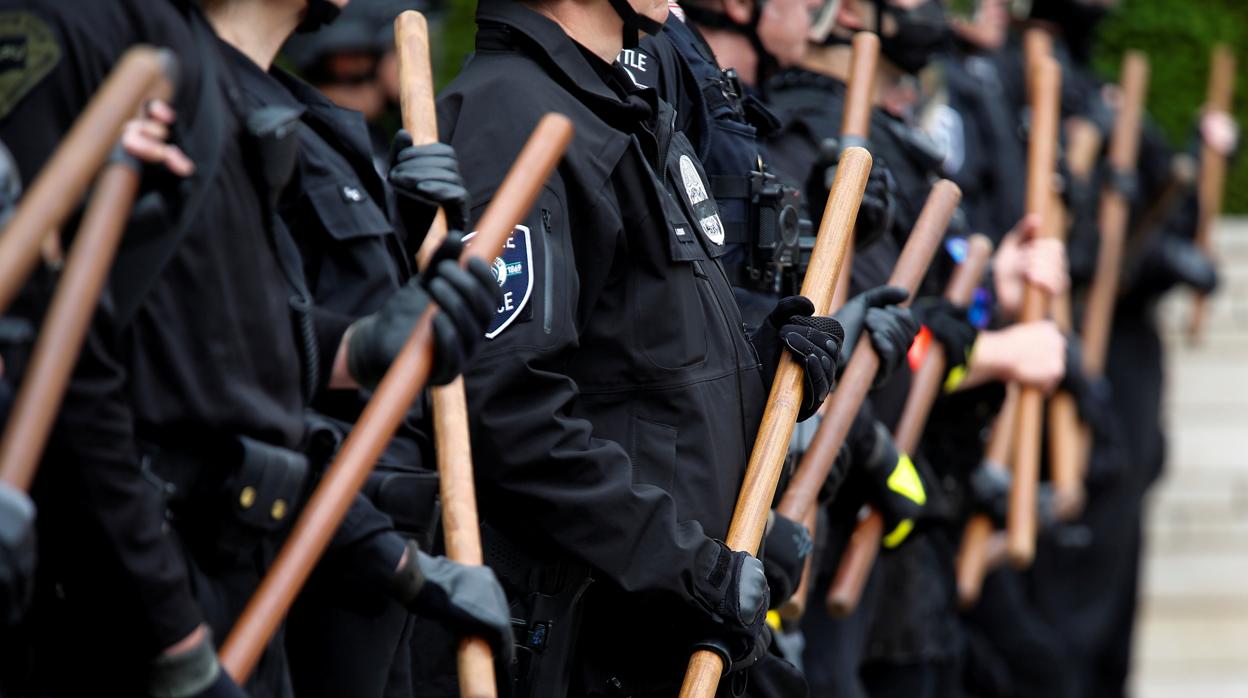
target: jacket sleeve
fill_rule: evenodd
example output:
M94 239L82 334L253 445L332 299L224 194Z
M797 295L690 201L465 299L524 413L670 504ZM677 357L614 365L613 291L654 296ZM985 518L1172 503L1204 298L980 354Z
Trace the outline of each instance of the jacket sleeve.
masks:
M705 535L698 521L681 520L671 494L658 487L635 483L628 450L619 443L595 436L593 424L577 413L578 385L566 370L578 348L577 319L593 312L592 304L608 281L611 249L599 250L594 262L576 261L563 204L548 186L525 224L532 263L532 284L525 308L503 303L491 331L511 319L486 345L465 375L473 438L473 448L483 512L502 533L554 544L594 568L626 591L671 593L705 610L715 603L700 596L697 589L714 564L721 547ZM526 287L510 274L504 290L517 294ZM595 234L595 239L614 237Z

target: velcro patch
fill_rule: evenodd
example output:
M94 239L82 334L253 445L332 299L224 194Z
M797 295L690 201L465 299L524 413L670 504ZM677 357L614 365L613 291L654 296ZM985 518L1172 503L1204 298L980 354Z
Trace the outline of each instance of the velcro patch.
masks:
M47 23L31 13L16 11L0 12L0 118L4 117L42 80L48 75L61 59L61 49Z

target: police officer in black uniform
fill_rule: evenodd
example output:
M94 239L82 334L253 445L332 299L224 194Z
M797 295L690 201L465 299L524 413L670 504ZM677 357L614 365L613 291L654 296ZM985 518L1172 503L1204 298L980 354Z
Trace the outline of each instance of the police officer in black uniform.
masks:
M316 323L343 337L362 316L401 309L404 315L421 309L410 296L429 292L443 309L440 353L445 359L433 381L440 384L455 374L475 346L495 308L498 286L488 266L476 259L465 272L450 259L461 246L453 239L442 252L436 274L413 280L412 250L423 238L437 206L445 205L454 228L462 227L465 193L452 150L443 145L412 146L409 137L397 144L391 181L400 188L397 198L374 170L363 114L337 107L319 92L283 70L262 65L271 56L256 50L237 18L253 13L282 14L276 6L244 0L225 0L209 4L209 18L222 36L231 37L226 59L236 74L246 104L258 113L272 114L292 130L298 146L296 172L277 203L285 231L299 248L304 280L313 300ZM408 609L452 625L453 631L484 635L502 649L510 648L509 619L501 592L489 568L463 566L418 552L431 549L437 517L435 475L420 466L433 454L415 413L392 442L365 489L334 540L317 575L292 612L287 644L292 656L292 676L298 695L411 695L410 642L413 622ZM340 442L362 409L368 394L325 374L314 401L314 430L333 443ZM389 362L347 358L354 381L371 389ZM371 319L356 326L352 342L368 336L378 325ZM317 353L326 358L353 345L321 345ZM440 586L450 600L435 603L431 591ZM405 586L422 579L427 587L421 595ZM396 209L398 225L391 225L388 202ZM310 13L328 3L313 0Z
M499 571L523 625L517 629L522 686L532 695L565 695L602 695L671 695L694 643L711 638L726 640L729 661L758 643L767 587L758 560L722 545L767 386L757 372L775 365L775 349L758 358L746 336L719 259L726 252L724 226L695 152L674 125L672 108L612 64L620 50L667 13L662 2L639 10L623 0L589 6L596 21L619 23L625 37L590 28L547 4L487 0L478 6L477 55L441 97L439 124L460 155L475 205L489 198L508 161L544 111L567 114L578 128L574 143L528 219L516 229L500 266L506 269L505 297L478 364L466 374L488 558ZM823 400L817 385L835 365L835 352L815 353L839 344L831 334L794 331L811 308L794 301L761 330L781 338L769 347L791 346L807 369L806 415ZM510 119L496 119L489 113L499 103L508 104ZM571 671L559 662L575 649Z
M273 145L264 123L245 107L221 45L197 6L179 1L107 1L73 8L41 4L4 13L5 19L33 50L15 70L0 119L3 138L22 142L16 156L24 177L31 179L125 48L139 42L173 47L181 59L175 139L195 164L195 177L180 181L190 170L179 149L154 142L127 150L170 167L145 171L145 186L72 381L33 496L42 508L40 577L32 622L33 684L16 692L61 695L107 692L126 695L243 696L216 664L212 638L222 639L251 594L310 482L308 460L300 450L304 435L303 407L317 383L315 345L341 329L307 324L298 312L306 307L289 248L284 250L269 206L284 182ZM290 682L279 633L247 686L253 696L290 696ZM406 337L428 296L419 288L408 295L414 312L373 314L373 324ZM153 105L140 134L155 140L164 136L174 113L165 105ZM397 350L394 338L374 329L362 353L381 361ZM36 318L44 301L36 280L19 309ZM76 653L76 672L63 671L66 639L90 651ZM309 18L304 6L291 10L297 18Z

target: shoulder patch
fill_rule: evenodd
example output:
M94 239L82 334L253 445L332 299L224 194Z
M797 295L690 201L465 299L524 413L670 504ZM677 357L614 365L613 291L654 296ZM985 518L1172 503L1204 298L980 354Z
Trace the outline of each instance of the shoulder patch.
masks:
M682 154L679 159L679 168L683 185L693 211L704 234L715 245L723 245L725 238L725 230L714 202L710 199L707 188L702 179L692 159L687 155Z
M7 116L14 106L48 75L61 59L61 49L47 23L31 13L18 11L0 12L0 118Z
M534 284L530 230L527 226L517 225L505 244L502 253L490 264L502 292L502 299L493 320L484 335L488 339L493 339L508 327L518 321L530 318L531 314L526 314ZM475 231L464 236L465 245L470 247Z

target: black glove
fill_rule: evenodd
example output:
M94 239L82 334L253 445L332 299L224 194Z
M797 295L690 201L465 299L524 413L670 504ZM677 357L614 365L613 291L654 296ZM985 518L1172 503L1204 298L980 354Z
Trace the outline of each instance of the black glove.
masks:
M810 300L801 296L790 296L779 301L760 328L751 339L759 356L764 381L770 387L778 367L781 345L792 354L803 370L804 381L802 406L797 421L803 421L813 415L823 403L835 383L843 334L839 323L832 318L812 316L814 309Z
M1178 284L1186 285L1202 293L1210 293L1217 288L1219 281L1216 265L1195 244L1173 233L1163 233L1147 250L1140 262L1137 274L1137 285L1159 294Z
M926 297L915 301L912 307L914 315L923 326L927 327L934 339L939 342L945 353L947 366L949 369L966 364L972 349L978 336L978 329L969 321L968 308L955 305L946 299Z
M791 597L799 584L806 560L813 548L813 543L809 530L802 524L773 512L772 522L764 540L763 551L764 570L772 601L777 607Z
M861 250L871 245L893 226L896 211L895 180L891 172L882 159L876 159L873 163L859 209L855 225L854 247ZM835 175L842 148L837 139L825 139L821 145L819 158L813 166L805 188L812 214L817 222L825 207Z
M407 558L404 565L395 574L392 586L394 598L414 613L442 623L458 636L480 636L492 645L500 667L509 667L514 657L514 650L510 610L506 597L492 569L486 566L464 565L442 557L434 557L421 552L414 542L409 541Z
M36 568L36 547L34 526L35 514L34 504L26 493L0 481L0 592L3 596L3 618L7 628L19 623L32 598Z
M695 579L695 592L715 621L731 634L747 636L753 638L764 623L769 601L769 590L762 561L746 552L732 550L720 541L715 541L718 547L716 557L705 577Z
M377 312L357 320L351 327L347 360L350 373L362 386L374 389L404 345L432 298L441 307L433 321L435 348L434 363L430 375L430 383L436 385L447 384L461 372L480 341L497 307L499 287L488 264L476 258L470 259L466 268L460 268L444 250L454 250L461 245L459 233L452 231L434 256L427 270L394 293Z
M872 344L880 360L874 383L876 387L883 385L906 361L909 349L919 329L919 324L910 309L893 305L882 308L870 308L866 315L866 325L869 331Z
M426 229L436 207L442 207L446 214L448 229L463 229L468 219L468 193L460 174L456 153L450 145L437 143L413 146L411 135L405 130L399 130L392 143L388 181L399 195L400 214L406 224L410 221L424 221L422 230L409 230L412 234Z
M921 477L908 455L898 451L886 427L876 421L870 425L871 434L852 434L855 464L860 466L868 482L869 498L883 516L885 523L885 532L883 543L886 548L895 548L906 540L918 521L927 501L926 489Z
M219 665L210 632L205 628L204 639L192 648L174 655L161 655L153 662L148 682L148 695L152 698L248 698L248 693L241 689Z
M841 367L847 364L866 324L866 317L869 309L904 302L909 296L908 290L900 287L882 286L867 290L853 297L840 309L831 316L841 324L844 334Z
M986 514L997 528L1004 528L1006 521L1009 493L1011 486L1011 474L999 464L982 462L971 474L969 482L971 506L973 512Z

